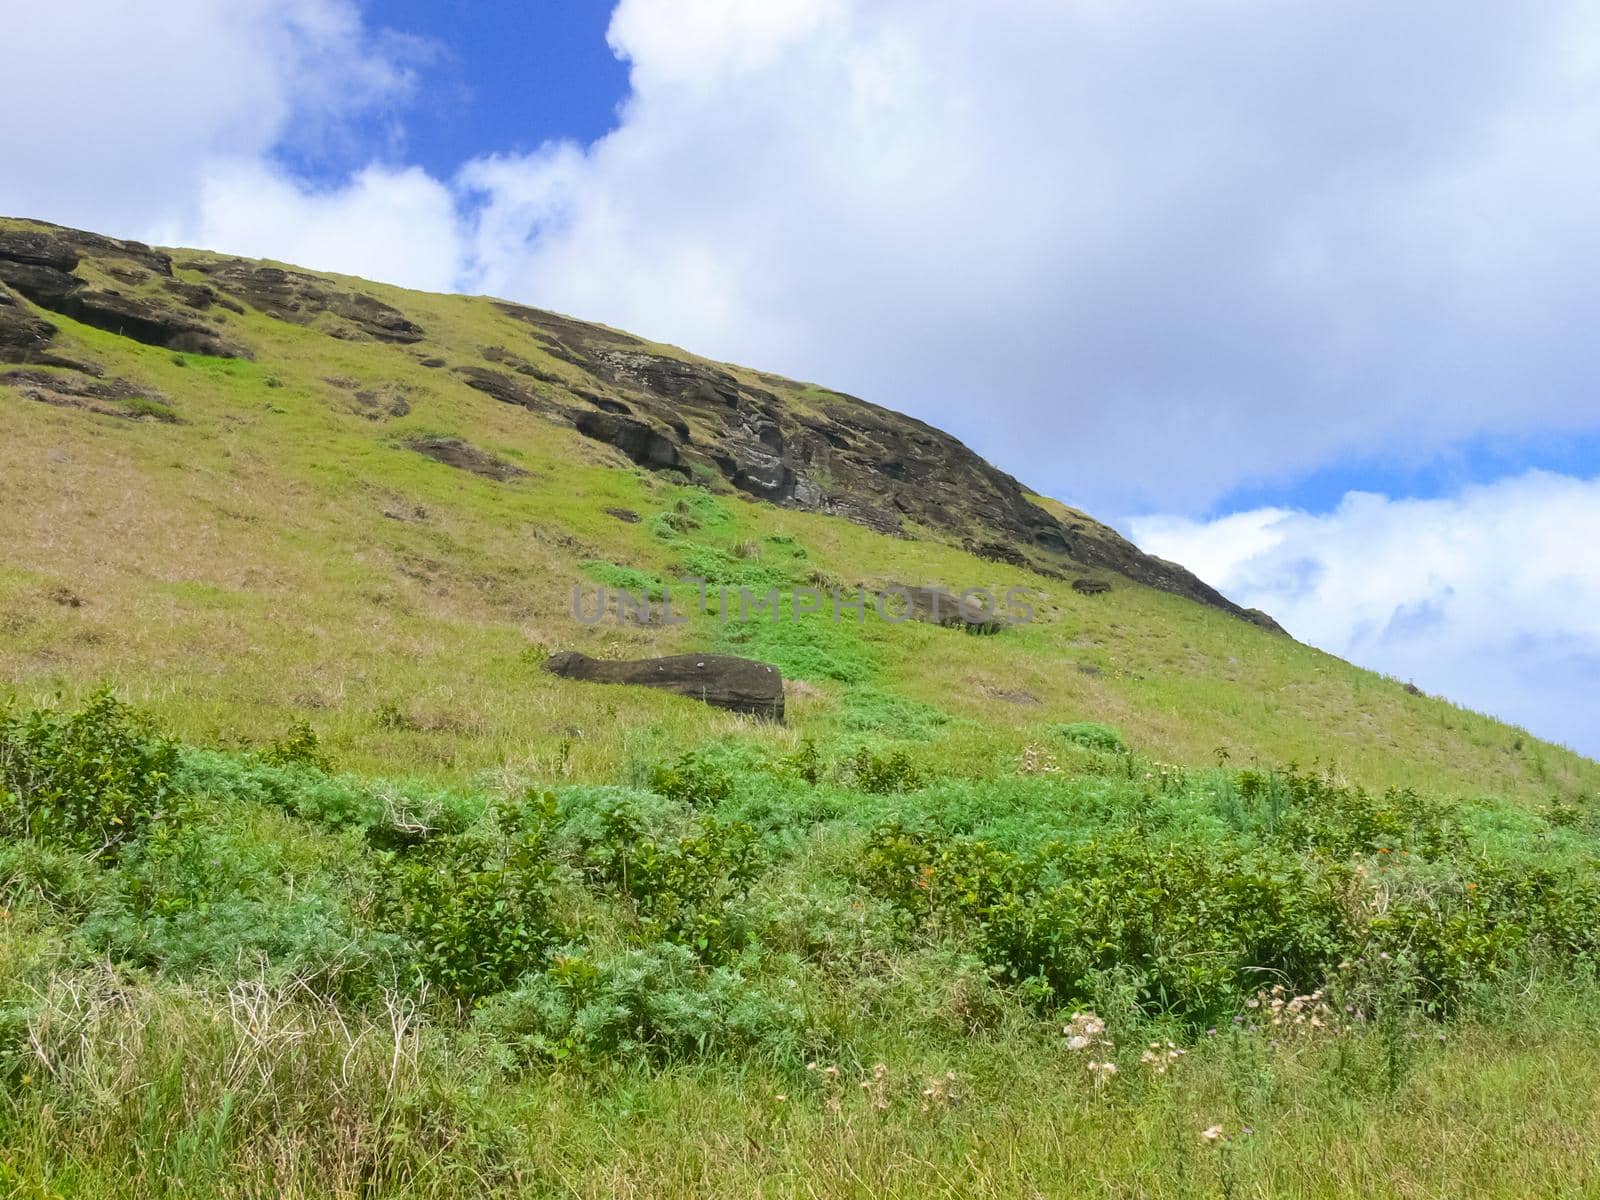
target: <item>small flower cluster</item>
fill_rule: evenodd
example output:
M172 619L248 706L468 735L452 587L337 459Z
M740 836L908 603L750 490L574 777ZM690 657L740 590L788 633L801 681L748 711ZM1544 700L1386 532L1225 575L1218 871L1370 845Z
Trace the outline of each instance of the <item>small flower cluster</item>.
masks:
M1094 1055L1087 1064L1087 1068L1095 1080L1097 1086L1101 1086L1117 1073L1117 1065L1109 1059L1115 1048L1111 1039L1105 1036L1106 1027L1104 1021L1092 1012L1073 1014L1069 1024L1063 1028L1067 1049L1074 1052L1089 1052Z
M837 1113L841 1110L843 1101L842 1086L840 1082L841 1070L835 1065L820 1066L815 1060L807 1063L807 1071L812 1072L824 1080L827 1094L824 1104L825 1110L830 1113Z
M1173 1063L1188 1053L1169 1040L1164 1043L1152 1041L1141 1055L1141 1063L1151 1068L1156 1075L1164 1075Z
M1055 755L1043 746L1036 743L1031 743L1024 748L1018 770L1022 775L1055 774L1061 771Z
M1247 1125L1242 1126L1236 1134L1231 1135L1227 1133L1224 1126L1220 1124L1214 1124L1202 1130L1199 1136L1208 1144L1227 1143L1232 1142L1236 1138L1249 1136L1254 1132L1251 1126Z
M887 1110L890 1106L888 1095L888 1069L885 1063L879 1062L873 1066L871 1076L860 1083L860 1087L870 1098L872 1109L879 1111Z
M930 1077L928 1085L922 1092L922 1108L925 1112L931 1109L955 1107L961 1103L961 1097L955 1092L956 1076L955 1071L948 1071L942 1076Z
M1283 1032L1300 1032L1309 1033L1338 1027L1338 1022L1321 989L1303 995L1290 995L1282 985L1275 985L1269 990L1260 992L1245 1003L1247 1008L1265 1010L1263 1015L1268 1026Z

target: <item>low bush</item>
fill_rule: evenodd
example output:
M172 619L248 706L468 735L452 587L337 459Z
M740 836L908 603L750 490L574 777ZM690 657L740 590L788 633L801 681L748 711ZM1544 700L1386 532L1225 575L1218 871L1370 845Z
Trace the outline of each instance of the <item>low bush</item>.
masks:
M734 906L764 865L753 828L742 822L698 816L680 824L677 836L663 832L662 824L625 798L599 813L598 826L590 825L577 842L577 864L591 883L628 898L645 940L664 940L687 946L708 961L724 961L743 946L745 926Z
M1065 740L1090 749L1121 754L1127 750L1127 745L1120 731L1110 726L1096 722L1080 721L1057 726L1057 733Z
M920 926L957 927L976 939L984 956L1010 980L1057 1007L1089 1003L1094 979L1115 967L1133 971L1141 1004L1194 1023L1216 1023L1256 990L1263 972L1307 991L1321 980L1345 943L1339 872L1313 873L1288 856L1244 851L1231 845L1155 844L1128 833L1073 845L1056 843L1028 856L1005 852L981 840L944 838L888 822L872 832L861 875L867 888L907 913Z
M556 810L553 796L541 796L495 807L482 828L434 837L400 851L382 853L374 916L382 926L405 940L419 977L462 1005L471 1005L512 985L519 977L540 965L545 949L561 936L552 908L555 868L546 843Z
M688 948L667 942L604 956L580 951L559 954L546 970L526 980L519 988L492 1001L476 1019L476 1024L524 1058L590 1062L608 1058L667 1060L745 1051L794 1059L805 1037L805 1012L799 1004L749 980L735 965L706 968Z
M87 852L108 863L114 861L122 846L162 816L178 761L178 748L106 689L94 694L79 711L66 715L41 710L22 716L0 710L0 836L33 838Z

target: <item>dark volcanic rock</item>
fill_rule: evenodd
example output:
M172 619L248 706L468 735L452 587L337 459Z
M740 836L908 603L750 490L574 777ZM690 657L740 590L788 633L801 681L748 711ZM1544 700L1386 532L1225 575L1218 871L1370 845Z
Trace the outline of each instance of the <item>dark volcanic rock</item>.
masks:
M555 410L555 406L520 384L506 374L476 366L463 366L455 369L469 386L505 403L516 405L534 411L551 412Z
M671 438L640 420L605 412L578 411L573 414L574 424L585 436L614 445L635 462L645 466L667 468L679 467L681 462L677 448Z
M237 314L242 314L244 310L243 306L232 300L222 296L212 287L202 284L192 284L175 279L165 281L162 285L164 290L178 297L186 306L201 311L209 310L214 304Z
M590 682L644 686L666 690L730 710L758 715L782 722L784 715L783 680L779 669L769 664L733 656L709 654L694 654L630 661L597 660L573 650L552 654L543 667L557 676Z
M409 448L437 462L501 482L528 476L527 471L477 448L462 439L435 437L415 439L407 443Z
M83 285L81 280L61 269L53 266L10 260L0 254L0 279L39 306L58 312L72 293Z
M117 239L89 232L57 226L45 225L46 229L59 241L71 247L81 257L93 258L102 262L108 259L118 260L135 266L157 276L172 277L172 260L170 255L139 242Z
M166 397L155 391L137 386L121 379L99 380L74 371L55 372L23 370L0 373L0 385L15 387L25 398L59 407L81 409L105 415L129 419L147 418L175 424L179 419L167 405Z
M249 358L249 352L228 342L212 327L179 310L166 307L150 299L131 297L108 290L83 287L70 294L54 309L83 323L148 344L185 352L225 357Z
M220 262L195 263L196 268L206 273L217 290L234 296L265 314L295 324L307 325L320 313L330 313L348 323L350 334L362 339L401 344L415 343L424 337L424 331L395 308L365 294L349 290L306 273L265 266L238 259Z
M1100 595L1110 591L1110 585L1106 580L1088 577L1081 577L1073 580L1071 585L1074 592L1087 596Z
M52 234L41 230L0 230L0 259L28 265L50 268L68 274L77 268L79 256L68 244Z
M907 599L909 616L916 620L985 635L998 633L1013 623L975 596L963 603L963 598L939 588L899 584L891 584L886 590L892 593L903 593Z
M0 362L15 363L42 363L50 358L48 346L56 331L50 323L33 315L4 287L0 285Z
M81 259L65 240L70 235L75 245L104 246L107 253L130 256L142 262L152 262L170 272L170 260L137 243L124 243L66 230L61 236L36 231L0 232L0 279L37 305L86 324L145 343L183 351L233 357L248 357L246 352L227 343L213 327L178 308L170 307L153 298L127 296L114 290L91 286L68 271L76 267Z

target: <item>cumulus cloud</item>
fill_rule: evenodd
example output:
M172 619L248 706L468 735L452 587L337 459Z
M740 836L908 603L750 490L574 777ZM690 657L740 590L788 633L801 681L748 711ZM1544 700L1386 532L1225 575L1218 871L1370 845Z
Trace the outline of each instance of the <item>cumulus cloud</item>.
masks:
M370 165L339 186L323 190L299 183L259 161L214 162L200 183L195 217L177 226L162 242L221 248L250 257L265 257L432 291L449 291L457 281L462 253L452 192L419 168L393 169Z
M6 15L9 44L24 50L7 56L7 92L28 99L30 116L0 124L0 210L148 240L280 258L426 288L447 289L455 283L462 258L452 191L415 168L393 168L367 162L389 121L415 87L415 66L424 56L415 40L370 30L352 0L170 0L157 10L105 0L26 6ZM288 160L339 164L354 159L356 170L334 186L308 184L283 164Z
M1283 481L1352 453L1425 457L1465 437L1596 427L1600 367L1583 332L1600 314L1600 232L1587 211L1600 181L1600 12L1578 1L1467 12L1446 3L1203 1L1158 7L1054 0L819 0L748 6L720 0L622 0L611 23L611 43L631 64L632 89L619 129L593 145L473 163L461 177L478 219L471 279L478 286L863 393L946 426L1036 485L1101 512L1202 508L1243 483Z
M1295 636L1360 664L1411 680L1427 690L1517 723L1592 755L1600 754L1600 724L1595 721L1595 697L1600 689L1600 481L1532 472L1441 499L1396 500L1369 493L1350 493L1334 511L1319 515L1272 507L1204 521L1180 517L1148 517L1131 523L1135 539L1155 554L1184 562L1239 601L1271 612Z

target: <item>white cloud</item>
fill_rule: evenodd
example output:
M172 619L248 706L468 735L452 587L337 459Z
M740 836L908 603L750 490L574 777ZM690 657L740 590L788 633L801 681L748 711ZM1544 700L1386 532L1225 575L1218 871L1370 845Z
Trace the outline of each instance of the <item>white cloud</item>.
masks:
M1169 7L1026 0L826 0L750 6L718 0L622 0L610 26L613 46L631 62L633 90L619 128L598 143L473 164L461 180L483 208L471 279L488 289L855 391L946 426L1032 483L1101 512L1203 507L1240 483L1285 480L1353 453L1425 458L1464 438L1600 426L1600 366L1583 331L1600 317L1600 232L1587 211L1600 183L1600 12L1576 1L1463 13L1455 3L1199 1Z
M24 5L6 13L6 88L20 107L0 127L0 212L37 217L108 233L285 258L439 288L451 286L460 260L450 193L415 170L360 169L341 189L315 189L296 181L274 157L286 150L342 159L353 151L351 121L376 118L410 94L415 44L370 33L352 0L169 0L156 7L105 0L66 0L61 3ZM450 264L441 268L440 249L449 250Z
M292 181L258 162L216 163L201 182L197 218L159 241L204 247L223 247L234 253L301 264L426 290L449 291L457 281L463 248L456 234L454 199L450 190L416 167L401 170L367 167L342 186L321 192Z
M1297 637L1361 664L1392 674L1595 755L1600 749L1595 697L1600 693L1600 493L1600 477L1585 480L1534 471L1437 500L1395 500L1369 493L1349 493L1335 511L1320 516L1275 507L1204 521L1179 517L1148 517L1131 523L1134 539L1153 553L1185 563L1243 604L1265 608Z

